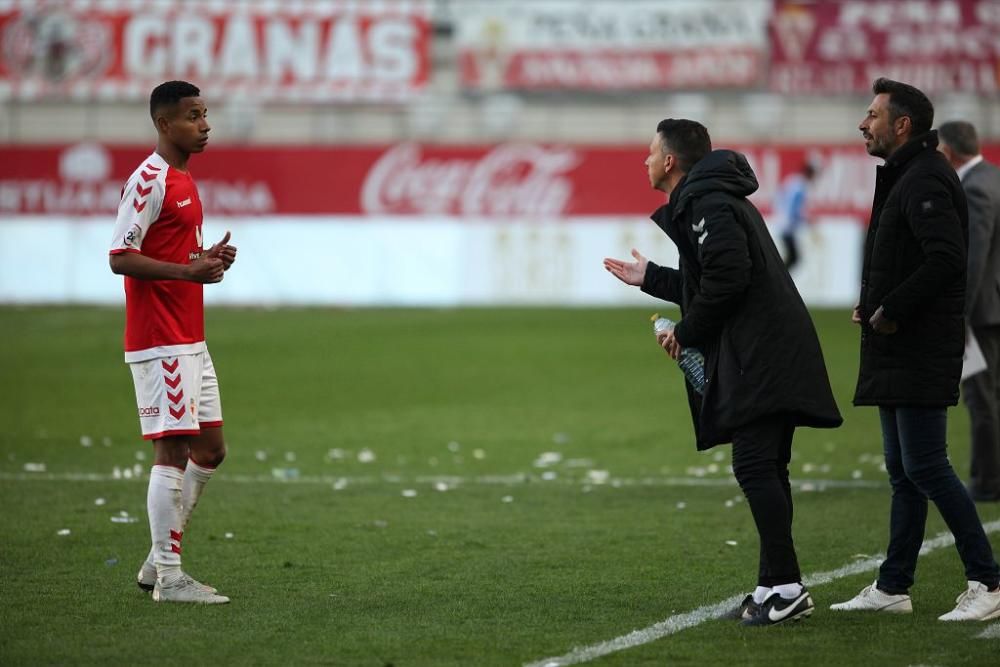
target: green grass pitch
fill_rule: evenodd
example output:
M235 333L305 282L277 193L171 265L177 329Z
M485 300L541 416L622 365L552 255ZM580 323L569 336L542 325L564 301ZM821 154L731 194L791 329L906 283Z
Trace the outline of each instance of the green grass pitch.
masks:
M678 370L654 344L647 310L460 309L452 310L209 309L208 338L221 382L229 456L203 498L185 537L184 569L233 598L220 608L155 604L135 586L134 575L149 545L144 496L151 449L139 439L132 384L120 350L123 315L117 308L0 308L0 397L4 427L0 434L0 664L305 664L373 666L523 665L606 641L750 590L755 580L757 545L751 518L728 469L729 447L696 453ZM912 616L840 616L826 609L875 579L871 570L812 588L817 610L812 618L790 627L751 629L712 619L660 639L594 659L592 665L1000 665L1000 638L976 638L994 623L946 624L936 621L966 584L956 551L948 546L920 558ZM795 492L795 538L805 574L835 570L885 549L889 496L875 411L850 407L858 356L858 336L846 311L816 311L815 318L845 423L838 431L798 430L792 476L812 486ZM963 479L968 471L968 419L961 406L950 411L950 456ZM1000 520L1000 505L980 504L983 522ZM927 538L946 530L932 507Z

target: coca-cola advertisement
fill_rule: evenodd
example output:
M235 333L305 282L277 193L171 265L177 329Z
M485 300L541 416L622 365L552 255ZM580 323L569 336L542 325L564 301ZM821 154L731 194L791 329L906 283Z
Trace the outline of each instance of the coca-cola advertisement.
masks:
M9 0L0 3L0 98L142 99L154 85L168 79L187 79L211 89L212 95L245 94L258 101L403 101L423 89L428 79L430 40L429 6L426 0L384 0L372 3L335 0L320 2L186 2L182 0Z
M189 167L197 183L207 216L270 216L295 215L351 216L355 219L402 217L414 218L447 217L504 221L627 215L645 216L662 203L665 195L650 188L645 161L649 151L644 145L590 146L522 142L493 145L451 146L405 143L377 146L287 147L212 147L192 158ZM0 216L29 215L83 216L114 215L125 179L154 147L122 147L86 143L68 146L6 146L0 165ZM766 215L783 180L809 162L819 170L808 199L814 216L848 216L866 223L871 205L877 159L869 156L860 141L846 144L802 145L747 144L728 146L746 154L757 175L760 187L752 199ZM987 144L982 150L989 160L1000 161L1000 144Z
M743 0L737 3L726 0L633 0L629 2L570 0L464 0L456 17L456 38L461 81L465 88L483 91L502 89L619 91L733 87L750 87L762 82L767 60L766 26L771 7L770 0Z
M842 2L803 2L799 0L775 0L774 14L770 23L771 54L770 87L777 92L794 94L869 92L874 79L883 76L907 82L929 93L947 93L958 92L996 94L1000 86L1000 3L993 0L846 0Z

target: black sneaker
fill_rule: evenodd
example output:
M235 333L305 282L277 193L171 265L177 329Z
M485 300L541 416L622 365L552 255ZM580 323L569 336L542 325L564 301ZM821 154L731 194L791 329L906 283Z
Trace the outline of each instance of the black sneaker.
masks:
M776 593L769 596L760 606L759 612L755 615L742 621L742 625L749 626L768 626L801 619L811 615L815 606L808 591L803 587L801 593L795 599L787 600Z
M749 619L755 616L760 612L761 606L753 600L752 595L747 595L740 605L726 613L722 618L732 620L744 620Z

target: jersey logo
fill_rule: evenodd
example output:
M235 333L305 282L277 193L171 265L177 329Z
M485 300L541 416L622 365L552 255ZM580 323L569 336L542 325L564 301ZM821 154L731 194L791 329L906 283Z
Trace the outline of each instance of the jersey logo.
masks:
M705 218L703 218L696 224L692 224L692 230L696 232L703 232L705 225Z
M123 243L125 247L130 247L137 243L141 236L141 228L137 225L132 225L123 237Z
M178 208L187 206L191 204L191 199L189 196L187 199L180 201L176 201L176 204Z

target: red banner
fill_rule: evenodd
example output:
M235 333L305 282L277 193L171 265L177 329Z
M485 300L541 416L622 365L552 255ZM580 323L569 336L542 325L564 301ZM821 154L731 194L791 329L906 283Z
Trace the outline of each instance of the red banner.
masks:
M775 0L775 10L770 24L771 58L770 85L773 90L783 93L840 93L869 92L873 81L881 76L904 81L928 93L943 92L996 93L1000 88L1000 3L993 0L848 0L842 2L804 2L793 0Z
M650 188L644 162L648 150L642 146L567 146L524 143L489 146L437 146L405 143L389 146L212 148L192 157L190 165L208 216L255 215L452 216L500 219L587 216L647 215L664 201L664 195ZM151 149L147 147L105 147L94 143L71 146L5 146L0 164L0 215L114 215L124 181ZM819 173L811 189L810 206L812 216L849 216L866 223L871 205L877 159L868 156L860 140L851 144L813 146L745 145L733 147L747 154L761 186L752 199L766 214L783 179L800 168L806 160L818 165ZM1000 143L983 148L988 159L1000 162Z
M10 0L0 4L0 98L73 97L87 99L143 99L155 85L169 79L186 79L205 87L205 96L214 99L244 93L255 101L401 100L424 88L429 72L430 27L426 0L381 0L366 3L335 0L320 2L183 2L179 0L61 0Z

